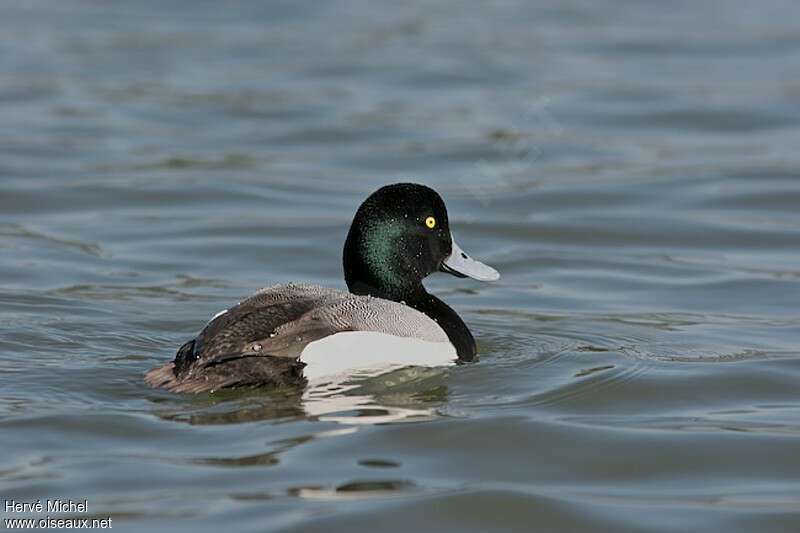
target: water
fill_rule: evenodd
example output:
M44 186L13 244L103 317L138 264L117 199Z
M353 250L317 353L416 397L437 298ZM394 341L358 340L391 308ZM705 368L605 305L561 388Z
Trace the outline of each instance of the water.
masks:
M371 2L113 2L26 0L0 6L0 463L1 497L27 501L52 498L88 499L88 517L112 516L115 530L232 531L416 531L797 531L800 517L800 253L800 38L797 2L445 2L379 6ZM455 234L465 250L503 272L496 285L434 275L427 286L457 309L479 339L480 363L435 371L414 369L358 380L339 391L251 391L184 397L147 389L141 374L164 361L213 314L263 285L292 280L342 287L340 248L357 203L381 184L411 179L432 185L446 198Z

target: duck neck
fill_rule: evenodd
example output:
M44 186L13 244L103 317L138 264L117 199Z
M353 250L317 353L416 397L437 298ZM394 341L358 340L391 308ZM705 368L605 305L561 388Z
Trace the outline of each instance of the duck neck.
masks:
M436 322L444 331L455 348L459 359L463 361L473 361L476 355L476 345L470 330L456 312L439 298L427 292L420 282L414 287L401 287L390 285L382 285L347 279L349 291L354 294L367 295L403 303L423 313Z
M420 291L404 301L411 307L425 314L436 322L444 331L455 348L459 359L463 361L473 361L476 355L476 346L475 341L468 327L454 310L440 299L429 293L420 285Z

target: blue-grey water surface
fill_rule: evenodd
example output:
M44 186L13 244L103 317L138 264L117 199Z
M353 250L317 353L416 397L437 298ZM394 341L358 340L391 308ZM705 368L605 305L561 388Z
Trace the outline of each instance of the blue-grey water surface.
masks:
M167 531L799 531L800 515L800 4L790 0L637 2L603 0L379 3L355 0L320 2L17 0L0 7L0 498L21 500L88 499L89 516L112 516L115 529ZM478 338L481 362L443 370L407 369L313 397L298 390L256 391L180 396L148 389L142 372L165 361L214 314L261 286L296 279L342 288L341 247L355 208L377 186L401 180L416 180L437 188L448 204L453 231L464 248L503 273L495 285L436 275L426 285L459 311Z

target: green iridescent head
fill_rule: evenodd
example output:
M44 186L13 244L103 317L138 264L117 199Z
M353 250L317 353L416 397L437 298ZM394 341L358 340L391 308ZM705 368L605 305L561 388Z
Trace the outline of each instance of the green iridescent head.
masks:
M345 278L350 291L357 294L365 294L397 300L422 288L422 280L433 272L442 271L461 277L467 276L484 281L491 281L500 277L495 270L472 259L455 244L451 234L446 206L439 194L427 186L409 183L400 183L382 187L369 196L356 212L345 243L343 258Z

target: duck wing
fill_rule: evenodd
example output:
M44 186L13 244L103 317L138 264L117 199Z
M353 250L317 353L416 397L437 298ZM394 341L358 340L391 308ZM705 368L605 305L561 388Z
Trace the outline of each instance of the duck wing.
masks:
M302 380L302 364L296 360L307 343L336 332L337 328L312 320L295 322L313 310L328 306L349 297L349 293L312 285L284 284L265 288L213 318L196 337L180 347L173 362L151 370L145 376L145 381L153 387L164 388L174 392L199 392L240 385L255 385L267 383L283 384ZM294 323L292 328L284 327Z

